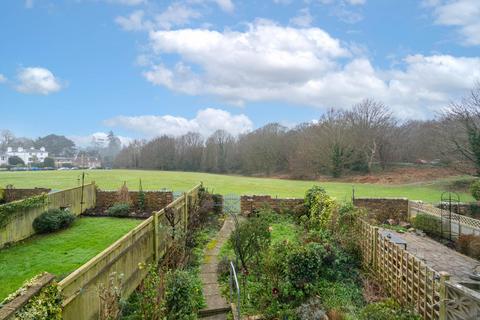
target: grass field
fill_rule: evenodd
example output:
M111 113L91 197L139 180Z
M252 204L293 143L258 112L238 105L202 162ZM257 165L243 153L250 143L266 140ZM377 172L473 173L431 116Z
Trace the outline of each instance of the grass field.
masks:
M315 184L321 185L333 196L342 201L351 198L353 186L357 197L406 197L412 199L433 202L438 202L442 193L451 178L428 183L400 185L363 184L355 183L304 181L247 177L201 173L161 171L131 170L91 170L87 172L86 181L95 181L101 189L118 189L125 180L130 189L138 189L139 181L141 177L144 190L166 188L176 191L185 191L202 181L206 187L215 192L226 194L269 194L284 197L303 197L306 189ZM16 187L49 187L55 189L62 189L79 185L80 171L41 171L37 172L0 172L0 187L11 183ZM468 201L473 200L469 194L461 193L461 201Z
M52 234L35 236L0 251L0 302L7 296L21 286L25 281L42 272L46 271L54 274L62 278L86 262L107 247L141 222L141 220L112 218L88 218L84 217L76 220L71 228Z

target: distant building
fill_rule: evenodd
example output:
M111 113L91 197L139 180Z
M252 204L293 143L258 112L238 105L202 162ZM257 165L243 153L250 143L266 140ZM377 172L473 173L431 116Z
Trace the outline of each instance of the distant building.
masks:
M64 167L73 167L74 165L74 158L70 157L54 157L55 165L55 167L59 168Z
M102 167L102 164L100 160L96 157L92 156L88 156L84 154L80 154L73 160L73 165L80 168L91 168L93 169Z
M9 164L8 163L8 157L6 153L0 153L0 166L5 165Z
M48 157L48 153L43 146L39 150L32 147L28 149L21 147L17 147L15 151L13 147L8 147L6 153L0 155L0 164L8 164L8 159L11 157L16 156L22 159L25 164L28 165L32 163L42 163Z

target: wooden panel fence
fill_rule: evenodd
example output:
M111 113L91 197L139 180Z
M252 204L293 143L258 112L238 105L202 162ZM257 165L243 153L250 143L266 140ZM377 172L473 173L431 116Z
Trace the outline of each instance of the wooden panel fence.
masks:
M387 292L401 304L414 307L423 318L429 320L440 319L439 311L440 291L440 275L407 251L390 241L380 233L378 227L372 226L361 219L359 227L361 236L360 246L362 253L362 261L364 268L372 272Z
M102 252L93 258L68 276L59 283L64 298L63 309L63 318L80 320L87 319L97 319L100 310L99 285L107 285L113 272L122 277L121 293L123 298L127 298L135 289L146 275L147 270L142 266L159 260L169 249L175 241L182 241L184 232L187 232L187 228L190 204L196 201L201 185L198 185L187 193L178 198L160 211L156 212L150 217Z
M12 219L4 227L0 227L0 248L6 244L16 242L27 238L34 234L35 232L32 226L33 220L46 210L53 208L69 208L74 214L78 215L87 209L95 207L95 186L94 183L82 187L77 187L65 190L49 193L45 205L36 207L25 209L20 212L15 213ZM19 202L26 201L26 199L17 201ZM12 203L5 204L5 206L11 205Z

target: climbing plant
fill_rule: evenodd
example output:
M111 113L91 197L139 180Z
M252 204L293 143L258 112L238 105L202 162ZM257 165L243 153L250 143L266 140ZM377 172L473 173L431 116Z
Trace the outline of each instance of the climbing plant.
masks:
M3 229L16 215L23 214L25 210L32 208L37 208L43 206L47 204L47 197L46 193L41 195L35 196L22 200L0 205L0 229Z

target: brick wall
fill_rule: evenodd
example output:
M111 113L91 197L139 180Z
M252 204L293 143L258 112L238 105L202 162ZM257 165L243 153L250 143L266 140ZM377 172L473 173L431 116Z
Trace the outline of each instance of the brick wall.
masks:
M278 212L282 209L288 209L292 210L298 206L304 204L304 199L294 198L284 198L286 199L278 198L273 198L268 195L255 195L251 196L245 195L240 198L241 203L240 204L241 214L248 215L253 212L261 209L267 206Z
M409 210L408 199L404 198L355 198L353 202L355 206L367 209L371 213L375 214L378 220L382 223L389 219L392 219L400 221L408 221L408 212Z
M144 191L145 195L145 211L150 213L153 211L157 211L162 209L168 205L169 203L173 202L173 193L170 191ZM114 204L118 202L118 195L117 191L109 191L97 190L96 197L96 206L94 210L93 208L93 213L101 214L102 213ZM138 191L129 191L130 198L132 202L135 211L139 211L138 204Z
M39 195L43 193L49 193L52 189L44 188L22 189L12 188L8 188L4 190L5 192L5 202L10 202L19 200L34 196Z

